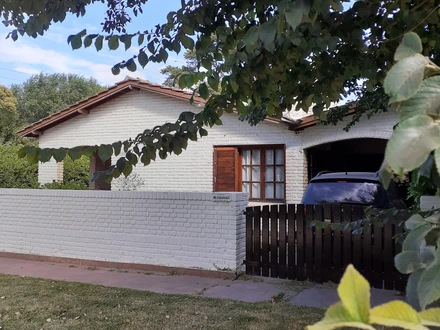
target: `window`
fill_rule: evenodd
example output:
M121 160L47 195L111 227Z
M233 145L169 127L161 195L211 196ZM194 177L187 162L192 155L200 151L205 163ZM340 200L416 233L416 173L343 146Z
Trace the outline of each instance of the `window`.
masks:
M284 149L243 149L241 153L242 157L242 191L249 193L250 199L279 200L284 200L285 182Z
M285 197L285 157L284 146L246 146L242 147L216 147L214 153L214 191L241 191L249 193L250 200L261 200L284 201Z

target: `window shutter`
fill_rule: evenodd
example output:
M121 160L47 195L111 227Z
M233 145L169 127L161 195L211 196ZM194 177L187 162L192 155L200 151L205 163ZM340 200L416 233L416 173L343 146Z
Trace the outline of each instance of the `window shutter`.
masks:
M240 182L239 178L240 170L240 161L239 156L238 149L233 147L216 147L214 150L214 178L213 188L214 192L229 192L240 191Z

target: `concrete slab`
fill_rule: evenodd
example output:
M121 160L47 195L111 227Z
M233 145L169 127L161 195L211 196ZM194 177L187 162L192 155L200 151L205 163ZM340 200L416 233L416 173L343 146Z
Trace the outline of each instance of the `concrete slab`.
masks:
M258 277L245 280L234 280L174 274L139 272L131 270L123 270L69 265L9 258L0 258L0 273L23 276L84 283L141 290L167 294L180 294L197 295L206 297L230 299L249 302L271 301L273 296L284 294L283 300L295 305L324 308L339 300L335 289L324 288L320 286L316 288L308 288L300 292L295 292L295 287L286 283L292 283L287 280ZM375 305L396 299L403 299L393 291L372 289L372 304Z

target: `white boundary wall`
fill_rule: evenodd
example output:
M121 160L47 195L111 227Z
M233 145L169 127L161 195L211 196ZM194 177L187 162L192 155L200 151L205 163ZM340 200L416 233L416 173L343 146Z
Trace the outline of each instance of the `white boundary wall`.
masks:
M240 267L245 257L245 217L244 212L249 200L246 193L127 192L0 189L0 251L5 252L116 262L132 263L213 270L220 268L235 270ZM228 201L215 201L220 196Z

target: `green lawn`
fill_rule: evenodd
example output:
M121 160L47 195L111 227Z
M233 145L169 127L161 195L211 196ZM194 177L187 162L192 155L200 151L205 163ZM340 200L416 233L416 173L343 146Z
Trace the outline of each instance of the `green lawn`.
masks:
M323 309L291 306L285 303L246 303L227 300L205 298L197 296L159 294L147 292L68 282L0 275L0 326L2 330L75 329L99 330L112 329L118 330L153 329L300 329L321 319L324 313Z

